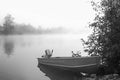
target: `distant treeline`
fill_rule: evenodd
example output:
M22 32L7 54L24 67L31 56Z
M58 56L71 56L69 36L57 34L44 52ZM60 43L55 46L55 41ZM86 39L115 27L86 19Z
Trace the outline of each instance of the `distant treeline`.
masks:
M26 24L22 23L24 24L19 24L15 22L14 23L14 19L10 14L6 16L5 15L3 24L0 25L0 34L47 34L52 33L50 34L55 33L65 33L65 30L61 27L54 28L50 28L44 29L41 27L36 28L30 24Z

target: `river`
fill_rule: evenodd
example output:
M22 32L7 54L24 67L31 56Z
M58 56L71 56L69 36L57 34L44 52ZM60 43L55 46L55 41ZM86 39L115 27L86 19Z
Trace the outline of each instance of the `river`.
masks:
M81 50L83 56L87 55L83 52L83 47L80 40L83 36L81 35L75 35L71 34L70 36L69 34L63 35L65 34L59 35L46 35L48 34L44 35L14 35L4 36L0 36L0 80L56 80L57 79L60 80L70 80L70 77L72 74L69 75L66 71L66 75L68 76L63 75L67 78L61 78L64 76L60 75L59 73L59 78L57 75L55 79L54 77L51 78L45 74L48 74L42 71L37 67L38 63L37 58L42 56L44 54L44 50L47 49L52 49L54 50L53 54L54 58L55 56L59 57L64 56L70 56L72 55L71 51L73 50L74 51Z

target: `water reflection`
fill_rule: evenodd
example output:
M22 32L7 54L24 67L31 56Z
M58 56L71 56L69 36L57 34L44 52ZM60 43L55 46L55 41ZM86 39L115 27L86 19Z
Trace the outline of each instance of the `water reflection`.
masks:
M40 70L41 71L46 74L44 75L50 78L50 80L81 80L80 75L76 73L68 71L62 70L48 66L40 64L38 64L38 66Z
M64 37L56 35L33 35L35 36L27 35L10 35L8 36L0 36L0 80L51 80L71 80L75 79L73 75L75 75L75 73L70 73L65 71L61 71L50 68L46 68L41 66L40 65L41 71L37 67L37 62L36 58L41 57L43 53L40 52L43 51L48 48L52 48L54 49L54 53L53 56L71 56L70 50L74 50L78 49L77 50L82 46L78 44L79 42L79 37L76 38L72 37ZM44 72L47 75L45 76L44 77ZM8 57L5 56L7 55ZM9 57L11 58L8 58Z
M14 50L14 41L13 40L9 40L5 39L3 45L5 55L6 53L8 56L12 55L12 54Z

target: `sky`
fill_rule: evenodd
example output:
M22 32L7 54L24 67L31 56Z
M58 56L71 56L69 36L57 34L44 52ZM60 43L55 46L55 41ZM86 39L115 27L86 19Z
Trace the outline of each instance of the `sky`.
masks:
M68 28L74 31L88 31L88 26L87 28L89 22L93 20L95 16L95 14L90 3L90 0L0 0L0 18L1 22L2 20L7 14L11 14L15 19L14 21L18 23L23 23L30 24L36 27L40 26L44 28L61 27Z

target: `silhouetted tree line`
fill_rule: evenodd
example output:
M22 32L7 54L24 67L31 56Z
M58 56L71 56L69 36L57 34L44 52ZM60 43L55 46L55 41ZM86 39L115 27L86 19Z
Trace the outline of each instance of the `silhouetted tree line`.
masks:
M30 24L19 24L15 22L14 23L14 19L9 13L8 15L4 17L4 21L3 25L0 25L0 34L40 34L55 33L64 33L65 31L66 30L62 30L64 29L60 27L55 28L51 28L43 29L42 27L36 28Z

